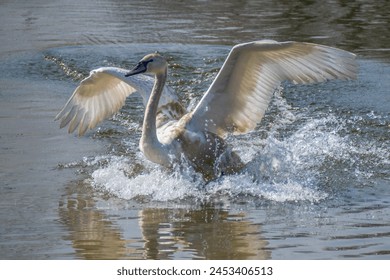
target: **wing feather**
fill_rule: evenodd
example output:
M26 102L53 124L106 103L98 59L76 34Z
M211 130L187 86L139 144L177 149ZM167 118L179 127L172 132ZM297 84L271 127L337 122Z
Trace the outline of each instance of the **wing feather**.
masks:
M296 84L302 84L320 82L335 79L347 80L356 78L357 66L354 54L335 48L309 43L287 42L279 42L268 40L264 40L237 45L232 49L213 83L192 113L192 116L187 125L190 130L207 130L223 136L229 133L244 133L253 129L261 120L275 91L283 81L290 81Z
M127 70L114 67L104 67L98 69L92 70L87 78L81 81L80 85L76 89L63 108L56 117L55 120L60 120L60 129L68 125L68 132L73 133L78 128L77 132L79 136L83 135L88 129L92 129L100 122L118 112L125 103L126 98L131 94L136 92L140 94L145 105L148 101L154 82L153 78L145 75L141 75L125 77ZM167 104L177 102L177 98L169 87L165 87L159 106L163 106Z

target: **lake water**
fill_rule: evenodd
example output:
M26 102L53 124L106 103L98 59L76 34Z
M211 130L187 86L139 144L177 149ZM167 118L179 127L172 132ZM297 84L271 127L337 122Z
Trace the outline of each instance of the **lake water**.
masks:
M160 1L156 0L110 1L52 1L0 1L0 194L0 259L390 259L390 25L390 1L233 1ZM207 184L191 171L167 171L147 161L138 149L143 111L141 100L133 95L118 114L81 138L65 133L53 120L79 82L91 69L103 66L131 67L146 53L160 51L170 62L169 85L175 89L186 106L193 107L208 87L234 44L266 38L282 41L292 40L319 43L342 48L357 54L360 69L357 81L301 86L286 84L276 94L265 117L256 130L246 135L227 139L249 166L246 173L224 177Z

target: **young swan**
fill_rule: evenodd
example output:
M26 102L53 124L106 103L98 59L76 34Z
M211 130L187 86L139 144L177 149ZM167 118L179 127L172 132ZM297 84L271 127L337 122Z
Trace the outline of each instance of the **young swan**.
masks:
M88 77L82 81L56 118L61 120L60 128L69 125L69 133L78 129L79 135L83 135L86 130L94 128L99 122L117 112L124 105L126 97L135 92L140 93L146 106L140 148L149 160L167 167L186 161L207 180L226 174L234 173L242 169L243 164L238 155L231 150L223 140L227 134L240 134L250 132L261 121L273 94L283 81L289 81L296 84L303 84L319 82L335 79L347 80L356 78L357 66L354 54L335 48L316 44L296 42L278 42L270 40L261 40L237 45L233 47L215 79L194 110L189 113L181 106L173 92L165 85L168 65L165 59L159 54L152 54L145 56L130 73L123 69L112 67L100 68L92 71ZM154 79L148 76L140 73L149 73L154 75Z
M158 110L158 105L166 81L168 64L166 60L160 54L149 54L142 59L133 69L124 76L128 77L143 73L150 73L155 75L155 82L145 110L141 139L140 140L140 149L149 160L164 166L170 167L175 163L179 163L185 159L196 171L201 173L207 181L223 174L229 174L237 172L242 169L243 164L238 155L229 148L221 137L209 131L192 131L188 125L193 113L185 114L182 118L176 121L172 121L160 127L156 127L156 117Z

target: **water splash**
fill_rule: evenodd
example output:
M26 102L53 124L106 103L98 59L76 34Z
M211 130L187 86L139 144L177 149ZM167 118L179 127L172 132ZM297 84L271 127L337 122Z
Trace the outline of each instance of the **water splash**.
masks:
M107 165L97 169L91 174L95 186L99 189L124 199L134 199L145 198L156 201L167 201L185 199L194 199L198 201L212 200L223 196L232 199L241 196L246 196L280 202L289 201L302 201L317 202L327 198L331 192L347 182L351 184L356 184L374 175L372 170L368 169L361 159L365 157L366 162L369 157L378 164L388 164L389 151L375 145L357 144L349 135L341 135L340 132L346 129L346 121L339 118L332 114L316 119L308 119L286 138L280 138L280 130L286 129L293 121L289 122L285 121L276 123L265 139L251 138L251 142L261 142L258 153L254 153L246 148L248 143L242 139L232 144L242 145L237 150L242 154L247 149L251 158L248 162L244 171L240 174L222 177L218 180L206 183L189 169L178 168L172 171L167 171L158 166L144 160L139 152L136 160L125 157L112 157ZM145 169L137 173L134 169L141 164Z
M92 174L93 186L100 190L124 199L152 200L155 201L167 201L187 198L190 197L199 197L198 187L196 183L184 173L176 172L167 172L158 166L151 163L145 163L147 168L140 172L136 170L137 168L137 163L131 162L125 157L112 157L107 165L94 171Z
M316 202L326 198L328 193L318 189L318 169L326 155L334 153L338 150L345 148L335 132L326 128L335 121L333 117L309 121L289 137L285 139L278 139L279 132L295 122L297 118L294 114L292 109L278 93L272 106L278 111L277 121L273 125L266 138L264 139L250 137L245 140L239 140L231 144L236 145L243 158L249 158L248 163L244 171L240 174L222 177L218 180L206 183L189 168L178 168L168 172L160 167L144 160L142 155L140 154L130 161L127 157L112 157L107 165L96 170L92 173L94 187L124 199L144 199L156 201L167 201L193 198L197 201L210 201L223 196L232 199L242 196L247 196L281 202L286 201L305 201ZM260 142L259 151L255 154L252 149L247 155L245 150L248 145L247 141ZM146 168L140 172L135 171L137 165L141 165Z

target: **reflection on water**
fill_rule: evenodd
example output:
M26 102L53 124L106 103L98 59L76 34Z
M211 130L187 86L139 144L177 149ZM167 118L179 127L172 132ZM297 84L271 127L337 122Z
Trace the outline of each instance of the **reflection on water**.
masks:
M65 238L70 240L79 258L94 259L194 259L270 259L270 252L265 249L268 243L261 236L261 225L253 224L247 220L243 212L232 214L227 211L211 205L204 205L198 209L178 208L146 208L136 211L129 209L127 215L121 216L121 224L125 229L125 231L111 221L110 217L102 210L97 209L93 196L93 192L89 185L81 183L67 187L68 194L64 196L60 203L59 212L61 220L70 232ZM134 234L127 238L125 234ZM138 226L141 232L139 237Z
M77 254L80 258L91 259L114 259L123 258L126 254L126 243L121 236L119 229L114 227L110 221L105 216L104 212L97 210L94 200L91 197L90 189L85 185L81 183L67 187L68 194L64 195L63 199L60 203L59 213L62 223L64 223L69 233L65 238L70 240Z

